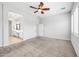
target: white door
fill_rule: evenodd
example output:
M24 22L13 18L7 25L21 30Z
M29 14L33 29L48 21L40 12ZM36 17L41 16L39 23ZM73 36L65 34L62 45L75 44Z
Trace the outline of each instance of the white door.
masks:
M39 36L43 36L44 34L44 25L43 24L39 24L38 27L38 34Z

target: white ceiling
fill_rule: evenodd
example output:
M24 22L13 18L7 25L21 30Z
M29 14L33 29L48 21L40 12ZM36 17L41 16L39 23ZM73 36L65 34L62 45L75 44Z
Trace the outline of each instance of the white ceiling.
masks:
M17 21L22 19L23 16L19 14L12 12L8 12L8 17L9 19L7 20L13 20Z
M38 7L39 3L40 2L17 2L13 3L8 3L9 6L12 11L12 7L13 8L17 10L17 12L26 13L27 12L32 15L37 16L42 18L43 17L52 16L53 15L57 15L62 13L66 13L70 11L72 9L73 3L74 2L44 2L45 5L43 6L50 8L50 10L49 11L45 11L45 14L41 14L40 12L34 13L35 10L36 12L36 10L29 7L30 6ZM64 9L61 8L66 8Z
M49 11L45 11L45 14L42 14L39 12L35 14L33 13L35 10L36 9L28 8L30 10L27 10L31 12L29 13L36 15L34 16L45 17L55 15L57 15L63 13L70 12L71 8L72 10L73 2L44 2L45 5L43 6L50 8L50 10ZM28 2L26 3L28 7L31 6L38 7L39 2ZM61 9L64 8L66 9Z

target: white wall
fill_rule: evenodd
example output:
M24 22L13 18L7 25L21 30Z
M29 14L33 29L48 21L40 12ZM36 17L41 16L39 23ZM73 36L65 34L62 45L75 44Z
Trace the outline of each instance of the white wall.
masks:
M3 22L3 44L4 46L8 45L9 34L8 29L9 31L8 24L8 12L7 5L5 4L3 4L3 20L2 18Z
M79 37L77 37L73 35L71 35L71 41L76 53L79 58Z
M0 48L2 45L2 4L0 2Z
M25 15L23 23L24 23L24 27L23 25L24 30L23 31L24 39L29 39L37 36L36 29L36 25L38 21L37 22L38 19L30 15Z
M78 57L79 56L79 37L76 36L73 33L71 33L71 41L76 53ZM71 15L74 13L74 11L77 5L79 5L79 3L74 3L74 5L72 10ZM79 17L78 17L78 20L79 20ZM79 26L78 26L79 29ZM78 11L79 12L79 11ZM78 13L79 14L79 13ZM79 16L79 15L78 15Z
M6 10L7 12L7 6L2 3L0 5L0 46L4 46L6 44L7 46L8 42L7 39L8 41L8 26L7 15L8 17ZM4 45L4 43L5 43L5 44Z
M44 35L45 37L54 38L66 40L69 40L70 38L70 13L64 13L66 14L61 14L53 16L48 16L50 17L43 18L44 30Z
M37 36L44 36L44 24L37 24Z
M28 8L24 8L27 6L22 4L24 3L3 3L4 5L4 9L3 7L4 14L3 12L4 16L3 19L4 17L4 23L3 21L4 25L4 46L9 45L8 41L9 37L9 34L8 29L9 31L8 24L8 13L9 11L17 13L23 15L23 34L24 40L29 39L33 37L36 37L37 33L36 32L36 24L38 23L38 19L31 14L29 13L30 11L28 13Z

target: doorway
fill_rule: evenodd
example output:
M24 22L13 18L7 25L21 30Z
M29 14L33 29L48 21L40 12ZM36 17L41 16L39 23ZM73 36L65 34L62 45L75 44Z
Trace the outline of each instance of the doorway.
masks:
M9 34L9 41L8 39L9 44L13 44L18 43L23 41L23 28L22 30L23 25L22 27L23 22L22 22L23 20L23 16L17 13L11 12L9 12L8 15L8 22Z

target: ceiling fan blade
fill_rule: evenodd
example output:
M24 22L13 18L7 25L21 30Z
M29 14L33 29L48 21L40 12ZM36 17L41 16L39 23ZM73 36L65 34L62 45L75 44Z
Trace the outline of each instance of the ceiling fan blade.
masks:
M39 11L35 11L34 13L38 12Z
M42 2L40 2L40 5L43 6L45 4Z
M41 10L50 10L50 8L44 8Z
M43 10L42 12L41 10L41 14L44 14Z
M43 7L44 3L42 1L41 3L40 1L39 8L42 7Z
M30 6L28 7L32 8L37 9L36 7Z

